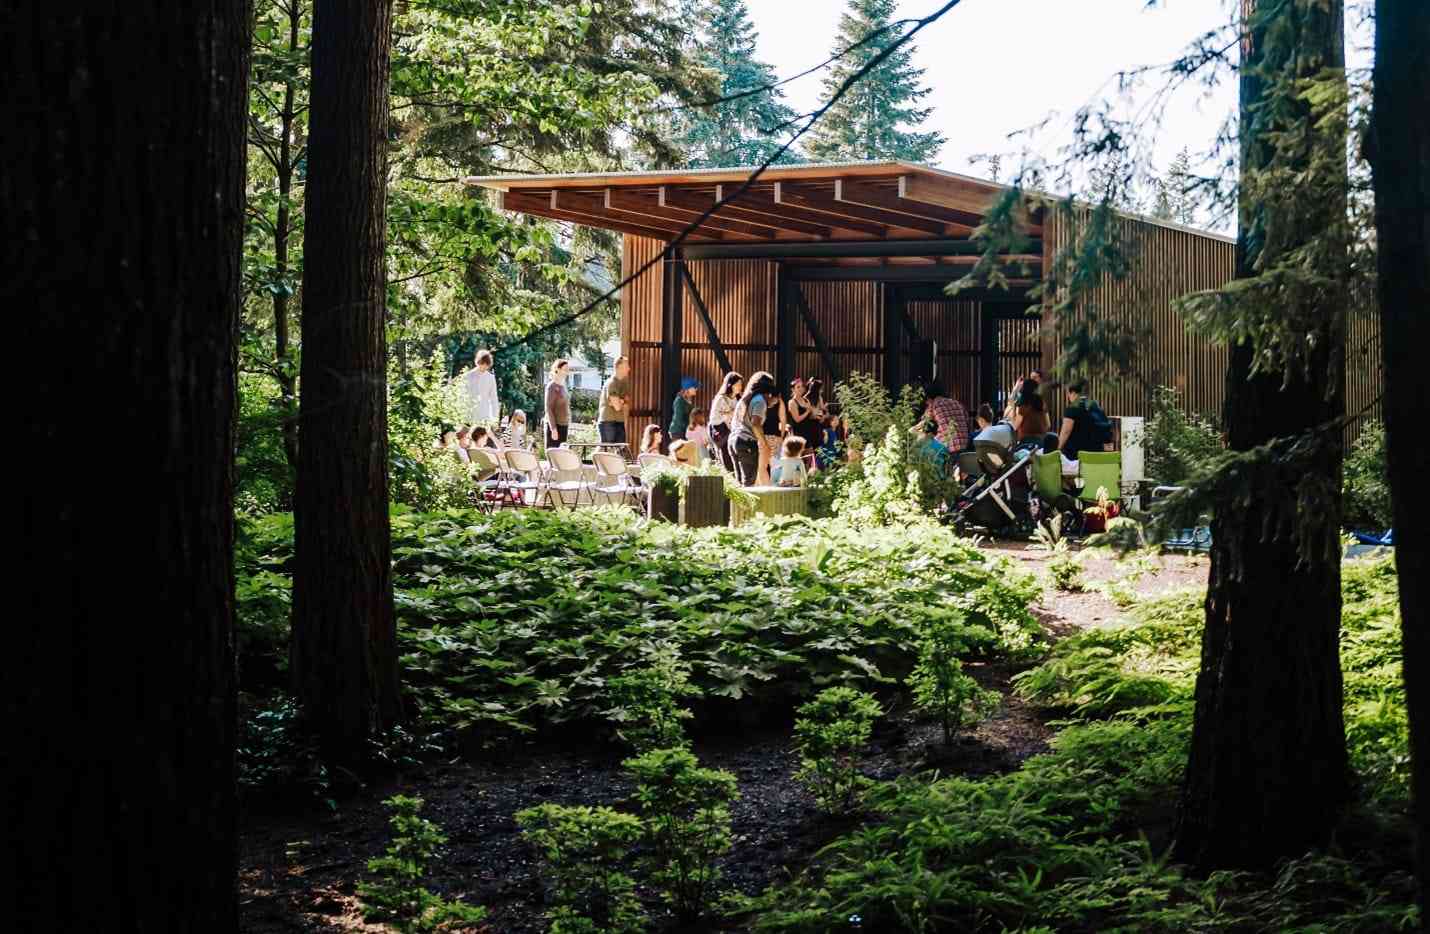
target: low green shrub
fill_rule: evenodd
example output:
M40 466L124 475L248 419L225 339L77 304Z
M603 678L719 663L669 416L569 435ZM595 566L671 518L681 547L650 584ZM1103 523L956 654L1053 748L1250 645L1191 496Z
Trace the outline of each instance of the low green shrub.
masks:
M735 776L729 772L701 767L693 754L684 748L656 749L622 763L637 782L635 796L641 811L646 849L642 859L647 878L659 887L681 921L690 923L707 915L715 895L719 872L714 861L730 850L732 843L729 805L739 798Z
M1386 844L1305 855L1266 875L1220 871L1205 878L1190 877L1163 855L1187 757L1204 609L1202 593L1188 590L1138 602L1124 626L1078 634L1057 644L1042 664L1015 679L1017 692L1031 701L1086 720L1068 725L1053 739L1053 752L1031 758L1015 773L989 779L903 780L874 788L866 798L877 819L829 844L806 874L740 904L749 926L766 931L938 930L999 931L1412 931L1421 924L1407 846L1395 844L1409 826L1408 757L1393 561L1386 558L1343 565L1342 667L1345 676L1347 737L1353 762L1362 780L1362 809L1386 826Z
M1180 485L1189 480L1222 452L1221 433L1212 419L1198 414L1187 415L1183 410L1180 393L1176 388L1163 386L1154 390L1150 408L1150 415L1144 424L1143 449L1146 455L1146 474L1162 485Z
M1065 543L1059 541L1059 548L1050 559L1047 565L1052 582L1057 590L1070 593L1083 592L1086 588L1083 563L1079 557L1066 549Z
M641 840L644 830L638 817L605 807L566 806L547 803L518 812L515 817L525 840L535 847L541 859L551 908L548 914L552 934L631 934L645 930L645 913L635 893L635 882L624 869L631 848Z
M956 610L963 614L968 652L989 656L1030 657L1041 650L1041 629L1027 608L1038 592L1032 577L988 556L933 523L916 530L861 529L840 520L777 519L731 529L693 529L642 522L626 509L584 509L572 512L525 510L487 516L466 510L393 516L394 579L402 676L418 729L428 734L457 732L483 742L570 722L609 724L627 734L638 722L629 705L655 703L656 697L638 683L659 653L670 652L694 693L678 692L697 715L725 716L732 701L788 708L827 686L891 684L908 675L922 621ZM241 674L281 671L287 655L292 516L276 515L244 523L238 555ZM271 674L244 690L271 691L283 681ZM684 701L665 711L679 720Z
M691 712L680 705L682 699L699 693L689 682L690 669L670 646L659 646L651 653L648 666L632 670L611 679L608 684L613 705L606 713L606 718L615 724L617 735L640 754L654 749L665 749L686 745L684 722L691 718Z
M852 810L865 783L858 770L858 760L870 737L874 723L882 713L879 703L871 694L846 687L824 689L813 700L799 707L794 737L801 763L795 776L809 787L821 808L832 813L844 813Z
M460 900L446 900L434 894L422 885L428 867L446 841L436 824L421 817L422 799L398 795L383 802L391 811L392 838L384 856L369 860L366 867L375 877L374 881L360 883L357 888L366 920L390 923L398 932L440 932L470 930L485 918L485 908L467 905Z
M950 745L955 734L966 725L971 725L991 715L1001 701L1001 695L994 691L985 690L971 677L963 672L959 656L968 652L964 637L966 627L961 613L952 612L946 618L927 621L919 642L917 663L908 681L916 708L938 718L942 728L944 745Z
M1376 531L1390 529L1393 524L1386 455L1386 438L1383 424L1377 419L1365 423L1345 459L1343 474L1343 521L1347 528Z

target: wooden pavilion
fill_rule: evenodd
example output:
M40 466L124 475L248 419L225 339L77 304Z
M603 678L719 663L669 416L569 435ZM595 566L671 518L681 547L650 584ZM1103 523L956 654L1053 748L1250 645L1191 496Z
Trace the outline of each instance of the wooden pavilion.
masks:
M822 378L828 386L857 370L874 375L893 390L916 377L935 376L972 410L985 401L996 404L1020 373L1054 364L1060 345L1058 325L1026 296L1075 229L1052 212L1031 211L1028 216L1029 252L1000 257L1010 287L945 294L947 284L966 275L981 251L969 236L1005 188L995 183L906 162L860 162L770 167L753 186L707 219L668 257L641 274L622 291L622 348L632 361L633 400L628 429L634 438L654 418L666 424L681 376L697 377L707 401L726 371L771 371L783 387L796 375ZM1136 256L1129 276L1100 286L1090 297L1105 316L1122 318L1144 334L1138 368L1145 382L1178 387L1189 412L1218 412L1223 394L1226 350L1190 336L1170 302L1187 291L1222 286L1233 274L1235 241L1225 236L1129 214L1119 219ZM500 204L508 210L621 232L623 278L661 254L682 229L739 188L754 169L737 167L700 170L480 177L467 182L500 192ZM1125 383L1094 386L1094 395L1111 415L1146 415L1146 391ZM1355 412L1379 391L1379 360L1349 366L1347 409Z

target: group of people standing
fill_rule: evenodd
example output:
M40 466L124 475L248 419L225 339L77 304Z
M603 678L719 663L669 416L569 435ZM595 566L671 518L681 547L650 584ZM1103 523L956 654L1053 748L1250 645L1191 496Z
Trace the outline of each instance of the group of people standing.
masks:
M829 468L836 457L844 438L842 422L828 411L821 380L797 377L790 383L788 399L781 395L773 375L761 370L747 380L739 373L728 373L711 404L709 418L711 446L727 469L732 470L742 485L802 485L811 467Z

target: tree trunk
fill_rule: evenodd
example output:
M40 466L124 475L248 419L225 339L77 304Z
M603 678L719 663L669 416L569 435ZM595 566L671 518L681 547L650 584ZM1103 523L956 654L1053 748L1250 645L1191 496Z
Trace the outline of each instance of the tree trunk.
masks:
M1278 527L1274 495L1290 492L1303 480L1273 466L1247 468L1248 483L1259 484L1248 507L1224 501L1217 506L1193 733L1177 836L1176 857L1203 868L1264 868L1327 841L1350 791L1338 643L1341 607L1338 521L1324 521L1306 542ZM1267 16L1256 17L1254 0L1244 0L1247 23L1255 23L1243 45L1241 77L1242 198L1237 256L1237 278L1254 278L1262 264L1275 261L1264 235L1287 225L1247 191L1246 177L1266 168L1273 154L1270 133L1308 116L1264 107L1272 80L1307 77L1344 64L1341 10L1286 3L1275 14L1278 43L1267 43ZM1322 442L1312 469L1327 500L1312 507L1338 517L1343 432L1335 420L1343 414L1344 329L1339 307L1313 309L1326 322L1317 333L1308 373L1298 369L1284 385L1282 373L1252 374L1254 347L1246 340L1231 349L1224 412L1229 448L1247 452L1275 439L1314 434ZM1283 252L1335 228L1345 218L1344 181L1340 201L1315 205L1323 222L1300 225L1295 243L1279 245ZM1337 138L1322 145L1344 146Z
M14 579L20 591L5 652L6 722L18 739L7 748L5 825L10 842L4 927L18 931L224 932L236 930L234 594L232 493L237 325L240 308L250 10L246 0L197 0L180 4L140 4L100 12L69 4L10 4L0 18L0 91L11 125L0 183L0 237L6 245L4 306L26 316L25 346L43 354L28 379L19 441L21 526ZM93 418L103 426L102 444L85 439L82 425Z
M299 466L295 504L295 565L291 668L300 709L331 757L351 760L361 755L364 740L397 721L400 712L388 510L385 354L385 193L391 12L388 0L319 0L314 8L307 186L305 204Z
M1373 103L1374 115L1368 149L1374 170L1378 264L1378 301L1381 314L1385 387L1383 409L1387 434L1387 462L1393 505L1395 548L1402 619L1403 665L1410 725L1413 809L1416 814L1418 865L1422 911L1430 908L1430 623L1427 619L1430 533L1418 496L1428 467L1422 425L1430 396L1406 349L1430 346L1430 141L1426 104L1430 97L1430 5L1420 0L1377 0Z
M290 202L295 171L292 148L292 139L296 118L295 105L297 77L292 77L285 83L283 108L280 114L280 133L277 172L279 199L275 227L275 278L282 286L273 296L276 371L283 405L282 435L285 454L290 470L297 470L298 450L297 425L294 419L296 404L296 379L290 360L288 311L290 295L286 288L290 262L290 240L293 224ZM287 8L289 23L289 51L295 53L300 49L301 0L291 0Z

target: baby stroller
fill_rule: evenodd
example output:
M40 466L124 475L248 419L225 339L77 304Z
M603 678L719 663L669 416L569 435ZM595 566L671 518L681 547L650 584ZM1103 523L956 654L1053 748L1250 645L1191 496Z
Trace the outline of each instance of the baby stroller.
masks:
M976 529L999 535L1027 535L1033 528L1032 489L1029 474L1030 456L1038 447L1038 442L1026 442L1009 449L995 442L975 441L975 451L980 475L962 493L955 504L954 526L960 533Z

